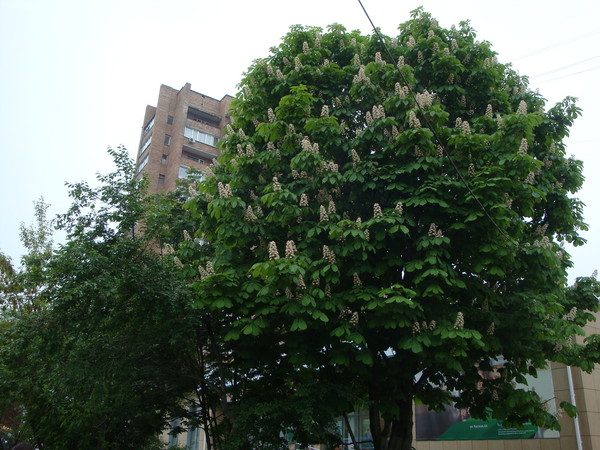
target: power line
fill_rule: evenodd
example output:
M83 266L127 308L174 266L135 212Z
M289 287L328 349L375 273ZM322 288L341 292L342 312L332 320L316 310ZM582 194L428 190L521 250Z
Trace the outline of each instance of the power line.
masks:
M462 183L487 217L492 224L500 233L503 237L516 246L519 244L511 238L494 220L491 216L488 211L475 194L450 155L445 145L441 140L436 130L425 114L418 101L415 103L421 116L434 136L434 138L438 144L442 149L444 154L452 166L459 177ZM361 0L358 1L378 38L385 49L387 54L391 61L395 60L390 50L378 29L374 24L363 4ZM401 70L397 69L404 83L413 97L416 96L415 95Z
M583 60L554 69L551 70L543 73L532 76L529 78L535 78L540 77L567 69L587 62L600 58L600 55L596 55L596 56Z
M600 29L597 29L582 35L563 41L551 45L525 54L513 59L513 61L516 61L548 51L577 41L591 36L600 33Z
M592 140L578 141L574 142L570 142L569 145L576 145L588 143L600 142L600 139L590 139Z
M550 82L574 76L583 73L591 71L600 69L600 66L597 66L577 72L557 77L547 80L539 81L535 83L537 84L541 84Z

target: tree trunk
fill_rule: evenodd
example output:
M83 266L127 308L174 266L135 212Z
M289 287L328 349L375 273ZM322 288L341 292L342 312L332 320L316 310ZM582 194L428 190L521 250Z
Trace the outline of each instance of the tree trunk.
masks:
M392 420L390 431L389 443L386 450L411 450L413 437L412 433L413 423L413 411L412 398L398 404L400 412L400 418Z
M388 419L382 418L380 421L376 420L376 415L374 414L375 408L370 409L370 427L373 438L375 450L411 450L413 437L412 435L413 419L413 411L412 398L397 402L399 413L399 417L392 419Z

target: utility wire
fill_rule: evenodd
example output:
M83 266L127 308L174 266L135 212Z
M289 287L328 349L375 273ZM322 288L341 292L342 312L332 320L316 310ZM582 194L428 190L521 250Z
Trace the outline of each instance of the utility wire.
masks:
M475 194L450 155L445 144L441 140L436 130L425 114L419 103L415 101L415 103L420 114L433 134L435 139L442 149L444 154L449 161L465 187L492 224L500 233L503 237L516 246L520 245L510 237L494 220L491 216L488 211ZM361 0L358 1L378 38L385 49L387 54L392 62L394 58L390 50L378 29L374 24L363 4ZM414 97L415 95L401 70L397 69L404 83L407 87L409 91Z
M569 68L588 62L596 59L600 58L600 55L596 55L596 56L576 62L568 65L564 66L539 74L529 77L530 79L544 76L550 74L562 71Z
M537 84L541 84L554 81L557 80L567 78L583 73L591 71L600 69L600 66L596 66L591 68L583 70L577 72L564 75L547 80L538 81Z
M548 51L577 41L591 36L600 33L600 29L597 29L590 32L568 40L562 41L558 43L530 52L513 59L513 62L539 54Z

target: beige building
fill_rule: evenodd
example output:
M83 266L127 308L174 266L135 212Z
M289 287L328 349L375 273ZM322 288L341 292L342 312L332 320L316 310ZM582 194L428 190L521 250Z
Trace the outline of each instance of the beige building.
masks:
M530 386L545 387L545 392L537 391L542 397L551 401L551 410L558 407L563 400L576 404L580 415L575 419L569 417L565 414L560 415L561 432L538 430L534 438L522 439L467 440L418 440L418 428L416 424L413 426L414 450L600 450L600 367L596 367L592 373L588 374L576 368L569 368L561 364L553 364L550 370L540 373L539 380L532 380ZM349 415L349 421L357 441L369 439L369 420L367 411L357 411ZM589 324L586 330L588 334L600 334L600 322ZM342 436L345 442L350 442L350 435L341 420L338 425L342 431ZM368 443L358 447L362 450L373 449ZM326 450L320 446L312 446L320 450ZM420 419L415 414L415 423ZM342 448L354 449L350 446ZM521 430L512 430L517 433Z
M189 168L204 170L219 153L215 143L223 136L223 129L230 121L227 113L232 97L228 95L218 100L192 90L190 84L186 83L181 89L177 90L165 85L161 85L156 106L147 105L144 117L137 158L137 173L147 175L149 182L149 194L173 190L178 179L185 178Z
M555 397L547 399L555 402L557 408L561 401L573 401L573 397L580 413L577 419L573 419L564 414L559 419L562 429L558 432L538 430L535 438L521 439L468 440L417 440L417 425L413 426L413 447L417 450L600 450L600 368L596 368L590 375L578 369L568 368L563 365L554 364L546 374L548 383L553 385L549 395ZM358 442L367 440L369 435L369 420L367 411L356 411L348 415L349 423ZM350 443L350 435L341 420L338 424L345 442ZM589 333L600 333L600 326L596 323L587 328ZM360 444L359 450L370 450L373 448L371 444ZM325 450L324 446L312 445L314 449ZM358 450L351 446L339 448ZM289 449L294 449L295 445L290 445Z
M580 413L577 419L569 418L565 413L559 419L562 429L556 438L510 439L503 440L443 441L418 441L413 444L416 450L579 450L600 450L600 369L596 368L592 374L587 374L575 368L570 369L571 375L569 380L569 369L563 365L552 365L552 376L556 406L563 401L572 401L571 392L574 396L576 404ZM600 331L595 329L595 334Z
M187 82L179 91L165 85L161 86L156 106L146 106L137 160L137 174L146 174L149 180L149 193L155 193L173 190L178 179L185 178L189 167L204 170L219 153L215 143L223 136L223 129L230 121L227 111L232 98L229 94L218 100L191 90L191 85ZM580 413L576 421L564 415L559 419L562 427L559 437L547 438L492 440L415 441L413 445L418 450L600 450L600 369L596 369L592 374L586 374L577 369L569 369L561 365L553 365L551 375L556 406L562 401L573 401L573 396ZM204 450L206 446L204 433L198 428L177 436L163 435L164 439L172 445L192 450ZM357 412L348 416L355 435L364 436L368 434L368 416ZM600 333L600 326L596 323L588 327L589 333ZM349 438L349 434L340 420L340 428L345 439ZM309 448L319 449L324 448L315 444ZM362 449L372 449L366 443Z

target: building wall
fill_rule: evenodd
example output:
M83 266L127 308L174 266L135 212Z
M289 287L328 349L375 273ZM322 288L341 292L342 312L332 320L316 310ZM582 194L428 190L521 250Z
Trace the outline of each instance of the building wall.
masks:
M229 94L218 100L191 90L191 84L186 83L179 91L165 85L161 85L156 106L147 106L144 116L137 157L139 176L146 175L149 181L149 194L174 190L177 181L181 176L180 168L189 167L204 171L219 154L217 147L198 140L187 139L184 135L186 127L201 133L215 137L215 141L223 136L223 129L230 121L227 111L232 98ZM151 139L150 145L144 145Z
M198 141L191 142L184 134L186 127L213 136L217 139L223 137L223 130L230 121L228 110L232 97L228 95L218 100L192 90L190 84L186 83L180 90L161 84L156 106L146 106L143 120L137 156L138 176L146 176L149 182L148 192L152 194L174 190L180 177L180 166L192 167L201 171L205 170L219 154L219 150L214 146ZM205 435L201 429L186 430L175 438L168 435L169 430L165 430L161 436L163 442L172 444L178 447L193 450L205 450L207 447ZM150 144L144 149L144 144L151 138Z
M169 435L167 430L160 436L161 440L169 446L189 450L207 450L208 446L205 435L202 429L196 427L195 429L182 432L175 438Z
M577 444L574 420L563 413L559 420L561 427L560 438L544 439L487 441L420 441L413 444L416 450L577 450ZM596 367L592 373L588 374L576 368L571 369L573 386L576 404L579 411L578 420L583 450L600 450L600 368ZM551 364L552 376L554 387L555 399L557 408L562 401L571 402L567 371L567 367L562 364ZM596 315L596 321L586 327L586 334L600 334L600 326L599 315Z

